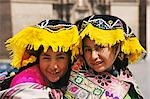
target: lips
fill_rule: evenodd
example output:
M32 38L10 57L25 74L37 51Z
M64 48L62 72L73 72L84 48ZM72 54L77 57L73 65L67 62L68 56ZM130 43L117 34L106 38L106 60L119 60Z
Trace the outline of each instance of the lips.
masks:
M95 61L97 62L93 62L90 64L95 65L99 65L103 63L103 61Z
M46 74L47 79L51 82L55 82L59 80L60 78L59 74L54 72L47 72L47 76Z
M47 72L51 75L55 75L59 73L60 72Z

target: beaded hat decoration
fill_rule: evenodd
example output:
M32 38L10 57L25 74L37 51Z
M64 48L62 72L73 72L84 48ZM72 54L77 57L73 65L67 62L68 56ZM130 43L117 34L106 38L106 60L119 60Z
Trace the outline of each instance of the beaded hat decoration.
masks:
M28 63L32 63L36 61L36 57L32 55L31 55L27 52L31 50L37 51L41 45L42 46L43 46L45 52L47 51L50 46L54 52L60 51L65 52L66 52L69 50L71 50L72 54L71 56L72 62L74 58L79 52L77 47L79 43L79 37L78 30L76 26L71 24L64 21L58 20L45 20L41 22L38 25L27 27L22 30L13 37L7 40L6 43L6 47L8 51L10 51L11 56L10 56L12 60L11 61L11 65L14 67L19 69L20 68L27 65Z
M100 45L106 47L110 47L118 43L121 45L121 51L119 52L123 52L125 56L126 54L128 57L129 63L133 63L139 60L146 52L144 48L143 48L134 34L129 26L127 26L125 22L119 18L114 16L108 15L95 15L84 18L80 23L79 26L80 35L82 39L87 35L88 35L91 40L94 40L97 45Z

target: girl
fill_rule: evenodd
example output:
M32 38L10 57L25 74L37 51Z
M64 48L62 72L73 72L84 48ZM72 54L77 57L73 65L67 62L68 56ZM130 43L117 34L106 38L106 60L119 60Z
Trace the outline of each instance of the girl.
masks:
M19 32L18 34L6 41L6 46L9 51L11 51L11 57L12 59L11 64L12 66L21 70L12 80L10 86L11 88L5 91L5 90L0 93L0 95L1 99L8 97L11 98L15 98L19 97L22 98L27 96L31 98L47 98L58 99L63 98L63 94L62 91L64 91L66 86L67 86L68 79L70 74L71 62L75 56L79 53L77 48L78 44L79 34L78 36L78 31L76 26L64 21L60 20L44 20L37 25L35 26L28 27ZM40 94L36 94L39 90Z
M80 99L141 99L143 98L141 93L137 85L133 79L133 75L132 74L127 67L129 63L133 63L135 62L142 57L142 54L146 52L145 51L131 30L126 24L124 21L117 17L108 15L95 15L84 18L78 25L79 29L81 38L82 38L82 58L79 58L72 68L71 76L69 80L70 80L65 97L69 98L72 97Z

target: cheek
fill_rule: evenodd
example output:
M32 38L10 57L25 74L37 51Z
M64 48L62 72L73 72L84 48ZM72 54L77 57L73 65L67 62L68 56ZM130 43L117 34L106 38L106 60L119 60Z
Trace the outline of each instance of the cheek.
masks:
M68 60L63 60L65 61L58 62L59 66L59 68L63 74L65 72L68 70L68 64L69 64Z
M43 72L48 66L48 62L42 61L44 60L39 60L39 66L41 71Z
M103 55L107 61L109 63L113 63L114 59L115 61L114 57L115 59L115 54L111 51L104 51Z
M41 72L44 72L46 68L46 65L41 63L39 65Z
M68 63L63 64L65 63L63 63L61 66L61 70L62 72L66 72L68 69Z

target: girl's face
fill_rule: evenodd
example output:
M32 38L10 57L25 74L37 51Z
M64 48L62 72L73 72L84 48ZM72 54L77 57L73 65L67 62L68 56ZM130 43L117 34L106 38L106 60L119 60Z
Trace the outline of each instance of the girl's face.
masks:
M41 71L46 78L51 82L56 82L65 74L68 69L68 65L69 61L68 56L66 53L62 52L53 52L51 48L50 47L46 53L43 52L40 56L39 59L39 66Z
M95 71L99 73L99 72L108 71L112 68L112 63L113 65L116 56L115 53L116 53L115 50L116 52L115 48L106 47L102 47L98 45L95 45L95 43L92 39L91 41L88 37L86 37L83 42L83 51L85 60L88 66L92 68Z

